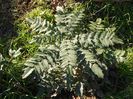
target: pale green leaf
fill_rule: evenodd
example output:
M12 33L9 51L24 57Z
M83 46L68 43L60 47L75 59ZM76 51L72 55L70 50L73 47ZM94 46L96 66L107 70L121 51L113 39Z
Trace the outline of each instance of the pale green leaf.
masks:
M91 69L95 75L96 75L100 78L103 78L104 76L102 69L96 64L93 64L91 67Z

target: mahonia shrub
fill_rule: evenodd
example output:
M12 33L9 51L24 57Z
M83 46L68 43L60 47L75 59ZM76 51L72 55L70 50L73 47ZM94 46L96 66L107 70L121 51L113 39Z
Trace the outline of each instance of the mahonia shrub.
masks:
M99 18L94 22L90 21L88 29L83 21L85 17L84 9L80 9L80 11L75 11L62 8L64 7L57 6L57 12L55 15L55 20L52 22L48 21L44 18L38 17L25 19L30 23L30 27L34 33L32 40L28 43L34 43L38 45L38 51L31 57L25 61L24 66L25 66L23 75L22 76L23 79L27 79L31 75L35 75L34 79L38 80L38 84L42 87L41 92L47 93L48 96L50 96L52 91L56 91L56 93L60 93L64 89L74 93L77 96L82 96L88 93L94 94L95 90L98 97L103 97L100 93L99 95L100 85L103 81L108 81L108 68L112 66L117 66L119 62L123 62L125 53L125 51L115 48L114 44L115 45L123 44L122 40L116 36L116 28L113 26L106 26L101 18ZM99 85L99 80L101 83Z

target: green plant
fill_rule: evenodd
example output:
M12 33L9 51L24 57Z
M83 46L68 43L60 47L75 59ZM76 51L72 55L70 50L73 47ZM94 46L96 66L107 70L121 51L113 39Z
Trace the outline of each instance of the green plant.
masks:
M94 20L98 17L101 17L106 23L106 24L110 25L111 24L116 24L117 26L117 30L116 30L118 35L123 41L125 43L123 47L128 47L133 45L133 33L132 26L133 14L132 12L133 8L133 4L129 2L116 3L112 2L112 0L108 1L102 2L101 3L97 3L94 1L88 1L84 2L84 4L86 9L87 19L86 17L86 22L88 22L88 20Z
M20 79L22 78L18 77L20 74L19 72L21 71L19 66L21 65L16 63L18 62L16 61L19 61L19 58L18 58L21 54L20 50L22 49L14 50L10 49L8 54L9 56L10 57L4 56L1 54L0 55L0 75L1 73L0 80L1 91L0 94L0 98L4 98L6 99L6 96L7 98L9 94L15 94L15 92L13 93L14 92L10 90L13 90L18 83L20 83L19 80ZM16 69L18 72L15 72ZM15 74L16 73L18 74Z
M113 99L111 98L119 99L123 99L127 98L128 99L132 99L133 97L133 92L132 94L133 88L133 71L132 73L133 69L132 65L133 61L132 59L133 55L133 48L131 47L132 48L128 48L127 51L126 57L124 62L119 64L119 71L118 69L119 74L117 86L120 86L117 88L117 92L107 92L110 93L106 96L109 96L105 98L107 99Z
M18 34L18 36L14 38L11 41L10 39L11 43L10 46L15 49L19 48L21 45L22 50L23 48L23 54L22 52L23 56L23 60L29 56L33 54L37 51L37 46L39 45L35 44L29 44L30 41L35 33L31 33L30 34L31 30L29 26L25 20L23 19L28 18L33 18L38 17L45 18L47 21L51 21L50 22L54 20L54 17L51 10L50 9L46 9L41 7L36 7L38 8L35 8L28 12L22 17L15 21L14 26L15 24L15 29Z
M21 64L23 64L23 60L21 59L22 55L22 49L20 48L16 50L14 50L10 49L8 53L8 55L2 54L4 55L0 54L0 99L16 99L20 98L29 99L38 99L39 97L38 98L33 96L33 95L32 91L35 89L31 88L30 87L29 81L32 82L31 81L33 80L29 79L30 80L28 81L21 80L23 79L21 77L23 65ZM34 84L34 81L31 83ZM33 86L36 87L36 85Z
M31 26L32 30L37 33L35 34L33 38L31 43L36 43L40 46L38 48L39 50L35 55L27 60L26 61L24 65L26 66L24 70L24 74L21 77L26 78L34 72L37 74L40 80L42 85L44 85L47 90L49 95L54 89L58 94L62 89L66 89L70 91L74 91L77 96L82 96L85 92L86 88L88 89L86 90L91 90L91 88L94 92L94 88L90 87L90 85L93 81L97 82L96 87L97 85L96 90L99 88L98 81L100 79L106 78L108 73L108 67L110 67L116 65L117 67L117 63L122 62L124 58L125 51L118 50L114 47L112 47L116 44L123 44L122 40L118 38L115 34L115 27L106 27L103 23L102 19L98 18L95 23L91 21L89 25L89 29L84 27L85 26L82 20L83 20L84 16L84 10L78 11L80 12L75 12L64 9L62 7L58 7L57 9L57 13L55 16L55 24L51 22L46 21L46 20L41 18L29 19L28 20L31 24ZM101 97L103 96L98 96Z
M129 48L127 50L127 61L126 59L125 64L127 64L128 68L132 71L133 71L133 64L132 66L133 62L133 59L132 61L133 57L133 47Z
M26 16L23 17L28 18L32 18L41 17L47 19L48 21L52 21L54 18L53 13L52 15L52 10L47 8L47 9L42 7L38 7L31 10L31 11L24 15Z

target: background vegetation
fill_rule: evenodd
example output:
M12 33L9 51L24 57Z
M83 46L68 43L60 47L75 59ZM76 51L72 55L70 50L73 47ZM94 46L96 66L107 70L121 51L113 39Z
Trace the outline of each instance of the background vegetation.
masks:
M86 94L90 96L94 95L102 99L132 99L133 97L133 65L133 6L133 2L113 2L109 1L101 2L96 2L92 0L84 1L83 2L79 1L75 1L69 0L65 5L60 0L59 5L61 6L65 6L66 11L66 15L64 14L62 15L59 21L57 21L55 16L57 13L55 10L56 3L49 0L0 0L0 99L30 99L45 99L49 95L58 94L53 90L47 91L44 83L40 79L40 73L38 79L38 73L34 72L30 75L23 77L27 79L22 79L22 75L24 71L26 60L38 53L40 44L36 43L29 42L37 35L38 31L34 31L38 28L32 27L31 29L31 24L27 22L27 19L33 19L32 24L36 18L40 18L59 27L64 27L67 31L80 34L80 35L90 32L94 32L105 31L108 27L112 28L112 27L116 28L115 33L123 42L125 44L117 44L113 46L109 47L111 51L117 49L123 50L126 52L124 57L125 57L123 62L117 62L112 64L116 66L109 67L109 76L108 74L109 82L105 77L103 81L95 76L101 74L99 75L103 76L100 71L95 73L95 68L92 73L95 79L89 79L90 86L96 86L102 84L96 88L91 89L97 89ZM84 9L83 14L84 14L83 19L79 18L84 25L77 24L86 30L80 30L80 28L74 26L72 27L73 31L69 31L68 27L64 26L59 22L61 18L66 18L63 15L70 16L75 13L75 17L71 20L78 19L77 13ZM64 96L67 97L66 93L70 93L75 96L75 92L66 92L69 90L61 90L56 98ZM63 39L72 40L75 36L75 34L71 35L67 35L64 33L65 35ZM106 60L107 61L112 62L112 57L111 59L109 55L105 58L100 56L100 61ZM56 42L45 42L41 45L51 45ZM96 44L91 48L88 49L92 52L97 48ZM98 29L101 24L104 25L103 30ZM95 25L94 29L90 29L90 25ZM86 45L78 45L78 49L83 48L81 47ZM96 19L102 20L102 23L101 23ZM57 31L51 29L54 29L50 27L51 31ZM35 24L39 25L36 21ZM56 76L60 77L61 74ZM81 94L80 90L78 95ZM52 52L46 52L50 54ZM83 77L81 75L77 77ZM48 79L54 79L53 77ZM59 78L59 82L61 81ZM95 83L91 83L95 81ZM59 72L63 73L62 71Z

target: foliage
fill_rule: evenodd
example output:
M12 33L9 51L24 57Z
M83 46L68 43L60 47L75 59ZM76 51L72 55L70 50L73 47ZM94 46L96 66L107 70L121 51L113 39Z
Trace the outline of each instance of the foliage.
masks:
M38 7L33 9L24 16L26 18L34 18L39 17L39 16L48 20L48 21L52 21L54 17L52 13L52 10L47 8L46 10L46 8Z
M133 64L132 66L133 62L133 59L132 61L133 57L133 48L132 47L127 49L128 53L127 55L127 59L125 63L128 67L128 69L129 67L132 72L133 68Z
M23 64L23 60L21 59L22 55L22 49L20 48L16 50L14 50L10 49L8 53L8 56L3 56L5 55L0 54L0 98L3 99L15 99L19 98L30 99L35 99L37 98L32 95L35 94L31 92L34 90L37 90L37 86L33 83L36 82L31 79L28 80L30 81L23 81L21 77L23 65L21 64ZM33 86L34 84L35 89L30 85L31 81Z
M2 62L0 62L0 98L5 99L9 98L12 99L22 98L27 99L32 99L37 98L32 95L36 92L36 91L38 87L35 83L33 87L30 83L32 82L32 83L36 82L32 79L28 80L29 81L24 80L23 81L21 77L23 65L22 64L25 59L30 56L34 54L37 50L37 45L35 44L29 44L29 42L31 39L33 35L34 34L30 34L30 29L28 25L25 21L24 18L27 17L33 18L36 16L40 16L45 18L49 21L52 21L53 19L52 11L49 9L45 9L41 10L43 9L39 7L34 9L30 12L29 12L22 17L18 19L13 23L10 24L14 24L15 28L14 30L18 33L18 35L14 37L10 38L9 33L8 36L5 38L0 38L0 56L2 56L3 54ZM16 50L12 50L10 49L19 49L19 47L21 47L21 54L19 57L17 54L20 54L20 52L17 50L19 53L15 54L16 52ZM13 13L15 14L15 12ZM13 16L15 17L17 16ZM10 18L11 20L11 17ZM6 29L6 26L5 27Z
M122 38L125 44L124 48L125 47L132 46L133 44L133 35L132 26L133 14L132 12L133 8L132 3L128 2L124 2L120 3L121 2L115 3L112 1L107 1L99 3L95 3L95 1L85 1L84 4L86 9L87 19L86 17L86 22L88 22L88 20L94 20L98 17L101 17L106 23L106 24L110 25L108 24L116 24L117 26L117 30L116 30L118 35L119 35L120 38Z
M133 98L133 93L132 95L133 87L133 71L132 73L133 69L132 64L133 63L132 58L133 60L132 56L133 58L133 50L132 50L133 48L132 47L127 49L127 54L124 62L119 64L120 65L119 68L118 73L119 71L118 85L116 85L120 87L118 89L117 87L117 92L109 92L106 98L107 99L112 99L111 97L115 98L116 99L125 99L125 98L129 99Z
M26 57L24 58L28 57L28 56L33 54L37 49L37 45L35 44L29 44L29 43L32 38L34 34L33 32L31 35L30 31L31 32L30 28L26 21L24 19L28 17L29 18L41 17L47 19L45 20L52 21L54 18L52 12L50 9L43 9L40 7L38 7L34 9L27 13L22 17L15 21L14 26L15 24L15 30L17 31L18 35L16 38L11 40L12 43L11 44L12 48L16 48L15 49L20 47L20 45L23 50L23 58Z
M83 10L76 12L71 11L63 9L62 7L57 7L57 13L55 16L55 23L49 22L46 20L42 18L28 19L28 20L31 24L32 31L36 32L31 42L31 43L35 43L39 44L39 52L38 52L32 57L27 60L26 61L24 65L27 67L24 69L24 73L21 77L26 78L34 72L36 72L36 73L41 81L42 84L49 90L48 93L51 93L52 90L57 90L55 91L60 92L63 88L68 90L71 91L75 91L77 96L82 96L85 90L85 88L91 81L95 80L97 83L98 79L100 79L106 77L108 73L108 67L113 66L111 65L116 65L124 59L124 51L118 50L114 47L112 47L116 44L123 44L122 40L118 38L115 34L115 27L106 27L103 23L102 19L99 18L94 22L91 21L89 25L89 29L85 27L82 20L84 19L84 10ZM92 90L94 90L93 87ZM103 96L98 96L101 97Z
M74 93L74 95L80 96L89 94L98 96L104 98L101 92L102 90L107 97L107 99L123 99L127 98L132 99L133 95L132 92L133 88L132 84L133 80L132 76L133 76L132 58L133 54L132 48L133 42L132 43L133 33L132 25L133 15L132 11L133 9L132 3L125 2L123 3L114 3L110 1L97 3L92 0L89 0L82 3L75 3L74 0L67 0L67 3L63 4L64 8L57 6L57 13L53 16L52 5L51 0L4 0L0 0L1 7L0 14L0 59L0 99L17 99L21 98L28 99L46 99L42 96L53 96L59 93L64 96L62 92L66 89L70 91L69 95L70 94ZM127 55L125 59L125 51L120 51L121 48L127 51ZM22 72L22 68L24 68L24 73L23 75L24 81L21 77ZM25 22L28 21L29 23Z
M13 71L18 70L17 75L18 74L21 75L19 74L20 70L19 71L20 67L19 66L21 65L16 64L19 60L18 56L22 55L21 54L20 50L22 49L14 50L10 49L9 54L8 52L9 56L10 57L6 57L1 54L0 55L0 75L1 73L0 80L0 84L1 88L0 86L1 89L0 98L4 98L8 97L8 95L12 94L13 96L14 92L13 94L13 90L16 86L17 89L17 84L20 83L19 80L20 79L22 78L15 76L16 74L14 74L15 72Z

